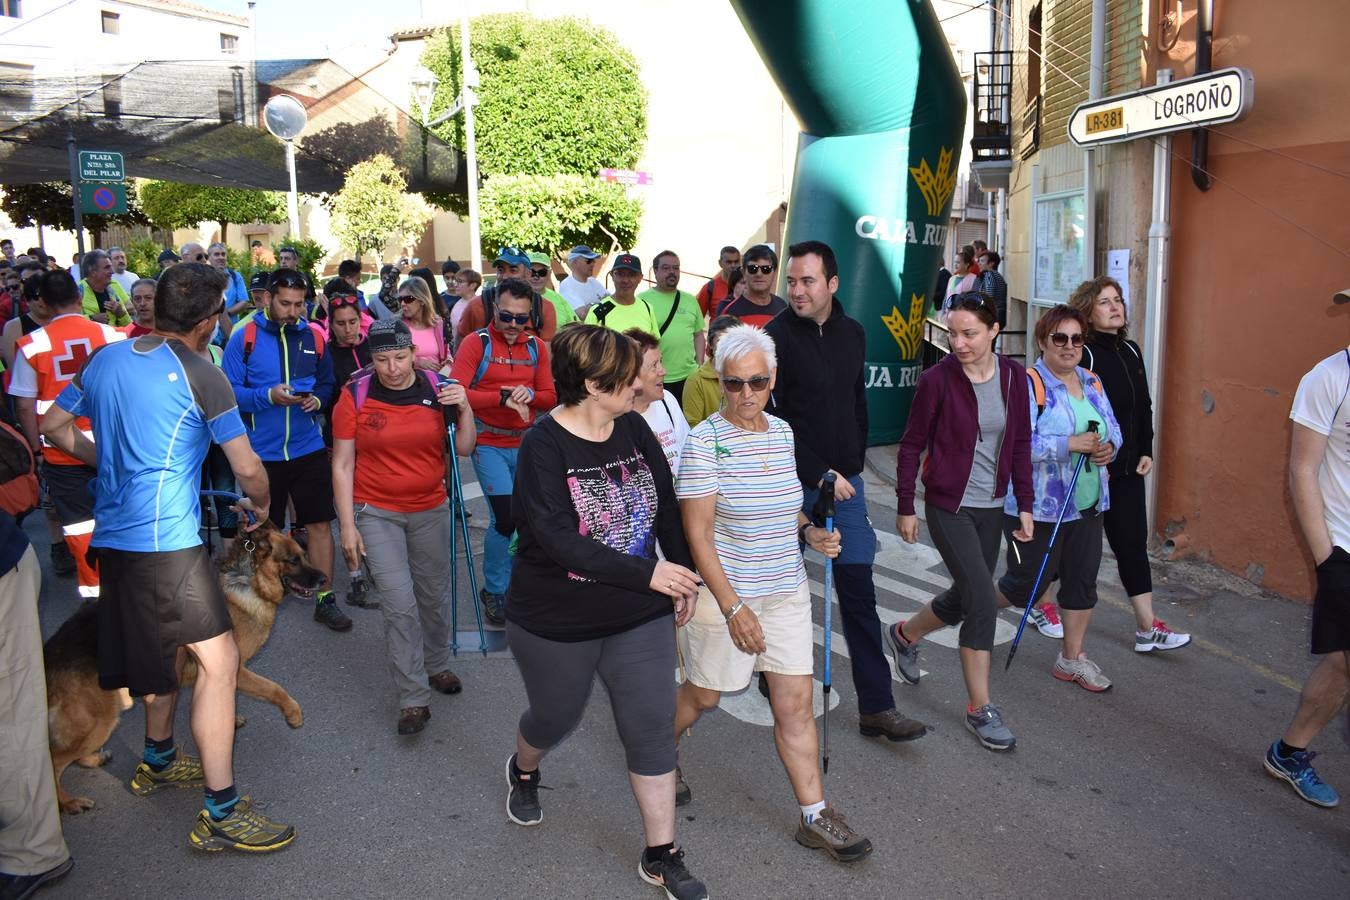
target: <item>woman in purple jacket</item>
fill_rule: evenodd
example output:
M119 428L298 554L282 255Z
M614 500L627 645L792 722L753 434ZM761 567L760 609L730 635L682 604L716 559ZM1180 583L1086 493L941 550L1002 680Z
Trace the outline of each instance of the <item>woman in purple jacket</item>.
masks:
M918 521L915 511L915 481L920 472L920 455L927 450L922 470L928 529L955 583L914 616L887 629L900 679L911 685L919 682L918 640L938 628L960 624L960 656L969 699L965 724L987 749L1000 751L1013 749L1016 740L990 699L988 681L997 610L993 576L1003 532L1005 495L1011 482L1021 525L1012 535L1019 541L1029 541L1033 532L1032 509L1034 497L1031 467L1028 380L1023 366L991 349L999 331L996 306L985 294L971 292L955 297L948 320L951 354L920 377L897 457L898 532L907 543L918 540Z

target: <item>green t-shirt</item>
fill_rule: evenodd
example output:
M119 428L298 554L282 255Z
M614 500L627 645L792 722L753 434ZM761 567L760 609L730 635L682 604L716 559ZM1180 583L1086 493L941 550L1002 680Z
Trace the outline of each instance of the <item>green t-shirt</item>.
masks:
M580 321L569 302L559 293L552 289L543 289L542 296L547 299L554 305L557 315L557 320L556 324L559 329L565 325Z
M654 335L658 334L658 325L655 321L650 307L640 297L632 303L625 305L614 302L611 297L591 305L585 320L585 324L601 325L620 332L633 328L639 328ZM602 322L598 315L599 308L607 305L611 307Z
M703 331L703 316L694 294L680 291L666 293L653 288L638 294L639 299L645 300L651 309L658 329L666 322L678 298L678 306L664 334L660 336L660 349L668 383L684 381L698 369L693 341L695 336Z
M1095 506L1100 496L1100 476L1095 469L1091 472L1087 471L1085 462L1084 469L1080 474L1075 486L1074 497L1075 509L1082 510ZM1076 424L1075 434L1081 434L1087 431L1087 422L1101 419L1096 410L1086 398L1076 398L1069 394L1070 407ZM1073 465L1077 466L1077 460L1071 460Z

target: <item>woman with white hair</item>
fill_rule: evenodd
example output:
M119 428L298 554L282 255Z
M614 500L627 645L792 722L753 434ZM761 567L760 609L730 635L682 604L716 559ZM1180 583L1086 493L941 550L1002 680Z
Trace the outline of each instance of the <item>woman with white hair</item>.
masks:
M860 859L873 849L824 799L812 702L814 658L811 599L800 547L802 541L832 559L840 553L840 533L813 526L801 509L804 495L796 471L793 435L788 423L763 412L777 373L774 340L757 327L742 325L725 330L718 342L713 362L724 394L723 408L692 429L682 454L676 488L686 537L704 585L693 618L678 632L687 678L676 699L675 740L706 711L716 707L721 693L744 690L757 670L768 674L776 744L801 810L796 840L805 847L823 849L840 862ZM690 802L691 792L677 767L677 805Z

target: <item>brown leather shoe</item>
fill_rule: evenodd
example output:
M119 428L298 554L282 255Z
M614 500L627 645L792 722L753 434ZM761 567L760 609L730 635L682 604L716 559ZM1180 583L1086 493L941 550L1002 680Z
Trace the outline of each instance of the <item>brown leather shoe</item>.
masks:
M401 709L398 721L397 732L401 735L410 735L422 731L430 717L429 707L420 706Z
M925 736L928 727L920 722L906 717L894 708L877 713L859 716L859 730L865 736L883 736L894 742L909 741Z
M434 690L441 693L451 695L460 693L463 687L461 679L449 669L429 677L429 686Z

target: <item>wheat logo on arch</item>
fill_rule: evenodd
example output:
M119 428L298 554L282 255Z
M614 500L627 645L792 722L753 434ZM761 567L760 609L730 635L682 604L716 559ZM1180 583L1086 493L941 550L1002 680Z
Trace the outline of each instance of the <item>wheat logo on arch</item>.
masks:
M928 214L935 217L939 216L944 206L952 194L958 174L952 167L953 150L949 148L940 148L939 158L936 171L931 170L926 158L921 158L920 166L908 168L925 199Z
M925 299L920 294L912 294L908 319L901 314L899 307L893 306L891 314L881 316L883 322L896 341L904 359L911 360L919 356Z

